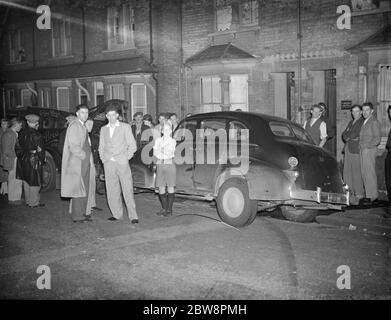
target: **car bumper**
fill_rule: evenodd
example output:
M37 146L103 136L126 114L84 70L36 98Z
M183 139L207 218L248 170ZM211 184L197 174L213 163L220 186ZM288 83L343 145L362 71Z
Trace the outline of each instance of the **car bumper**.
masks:
M290 190L290 198L293 200L298 200L309 201L313 203L317 207L325 207L328 209L340 209L344 206L349 206L349 192L343 193L336 193L322 192L320 187L316 191L310 190Z

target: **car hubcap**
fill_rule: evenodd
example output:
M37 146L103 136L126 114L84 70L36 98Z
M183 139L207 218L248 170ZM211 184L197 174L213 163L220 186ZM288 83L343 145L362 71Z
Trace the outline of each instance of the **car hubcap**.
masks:
M227 189L223 197L223 206L225 211L227 215L233 218L235 218L239 217L242 213L244 209L245 204L245 200L242 193L238 188L232 187L228 189Z

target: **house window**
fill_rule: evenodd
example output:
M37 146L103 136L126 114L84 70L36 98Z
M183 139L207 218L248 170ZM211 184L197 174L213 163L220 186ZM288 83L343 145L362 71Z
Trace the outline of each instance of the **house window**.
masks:
M61 19L57 19L53 20L52 25L52 51L53 57L63 56L67 56L71 54L71 25L70 18L65 18L65 17Z
M124 88L123 84L113 84L109 86L110 92L110 99L121 99L123 100L125 96L124 93Z
M88 97L87 93L79 88L78 92L79 94L79 104L87 105L88 107ZM87 83L85 82L81 82L83 83L80 83L82 87L86 89L87 87Z
M97 82L94 82L94 94L95 100L94 102L96 106L104 103L104 86L103 82L99 81L95 81Z
M9 63L12 64L22 63L22 62L26 61L26 57L23 42L23 35L21 31L19 30L15 30L10 32L9 37Z
M252 26L258 25L259 21L259 11L258 0L216 0L215 5L216 27L216 31L234 30L242 26Z
M41 107L44 108L50 108L50 89L42 89L41 92Z
M210 76L206 77L201 77L201 100L203 112L208 112L221 111L221 90L220 77L216 76Z
M248 76L246 75L231 75L230 78L230 101L231 105L230 109L233 111L239 109L243 111L248 111Z
M247 1L241 1L240 4L240 24L243 25L254 25L258 24L258 0L251 0Z
M10 109L15 107L16 106L15 97L15 91L12 89L8 90L7 89L6 102L6 107Z
M216 0L216 25L217 31L221 31L228 30L231 28L232 16L232 11L231 0Z
M130 5L126 4L121 6L111 7L107 9L107 21L108 43L108 49L111 50L131 48L134 47L133 37L134 27L134 9Z
M23 107L32 106L32 92L28 89L22 89L21 92L21 104Z
M70 102L69 99L69 88L67 87L58 87L56 88L57 102L57 108L58 110L69 111Z
M132 116L137 112L142 112L143 114L147 113L146 91L146 87L145 84L132 84L131 87Z

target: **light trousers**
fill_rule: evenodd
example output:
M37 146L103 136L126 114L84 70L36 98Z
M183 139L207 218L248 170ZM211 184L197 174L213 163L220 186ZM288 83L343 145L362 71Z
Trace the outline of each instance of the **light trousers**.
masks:
M104 163L105 177L106 189L108 204L114 218L119 219L123 219L123 207L121 195L121 190L127 209L128 215L130 220L134 219L138 219L134 197L133 192L133 184L131 171L129 163L121 164L114 161L109 160Z
M25 197L25 201L27 205L32 206L37 206L40 202L40 195L39 190L40 192L40 186L30 186L27 182L23 181L23 188Z
M362 173L365 192L365 197L373 200L377 199L378 195L377 177L375 168L376 162L376 158L377 148L373 148L369 149L364 149L360 150L360 154L361 170Z
M346 145L345 151L344 162L343 173L344 181L349 187L351 194L356 196L360 198L364 197L364 186L361 169L360 153L355 154L350 152Z
M19 201L21 200L22 190L22 180L16 179L16 168L17 158L15 158L13 170L9 171L8 178L8 200L11 201Z

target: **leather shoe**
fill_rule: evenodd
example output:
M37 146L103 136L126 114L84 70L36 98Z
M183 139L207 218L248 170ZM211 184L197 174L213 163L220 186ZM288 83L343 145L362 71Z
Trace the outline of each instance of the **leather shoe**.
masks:
M87 221L84 219L82 220L73 220L74 223L84 223Z
M138 219L132 219L131 222L133 224L138 224L139 223Z
M107 219L110 221L116 221L119 220L114 217L111 217Z
M92 222L93 221L90 215L87 216L86 215L84 220L88 222Z
M161 216L165 214L166 212L166 210L165 209L161 209L160 211L156 213L158 216Z
M100 211L104 210L100 208L95 206L96 207L92 207L91 209L96 211Z
M38 204L33 206L29 206L30 208L34 208L43 207L46 205L42 203L40 203Z

